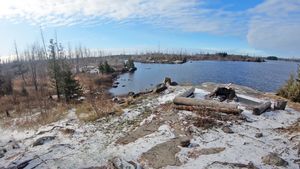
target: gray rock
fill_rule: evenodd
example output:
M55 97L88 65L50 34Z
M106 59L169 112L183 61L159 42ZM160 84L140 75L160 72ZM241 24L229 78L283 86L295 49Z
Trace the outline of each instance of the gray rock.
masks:
M234 133L232 129L230 127L226 126L225 125L222 129L223 132L226 133L230 134Z
M2 158L6 155L4 154L8 151L4 148L1 148L0 151L0 158Z
M134 92L130 92L129 91L128 96L134 96L136 94Z
M51 141L55 139L55 136L44 136L46 137L42 137L36 140L33 144L33 146L37 146L45 144L47 142Z
M282 166L286 167L288 164L289 163L280 157L279 156L278 154L274 153L269 153L269 154L263 157L262 158L262 162L265 164L271 165Z
M167 86L163 83L159 84L158 84L153 91L156 93L159 93L167 89Z
M4 148L1 148L0 151L0 153L6 153L8 151Z
M255 136L256 138L260 138L263 137L263 134L261 133L256 133Z
M127 162L126 160L119 158L115 157L117 158L113 158L111 162L112 162L114 167L117 169L135 169L137 168L135 163L131 162Z
M188 139L184 139L180 141L180 143L181 147L189 147L190 143L190 140Z

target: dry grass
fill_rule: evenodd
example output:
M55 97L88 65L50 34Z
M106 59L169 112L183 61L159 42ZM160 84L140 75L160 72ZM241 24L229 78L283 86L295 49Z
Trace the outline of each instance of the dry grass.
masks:
M300 117L295 123L285 128L278 128L277 130L281 132L285 132L289 134L298 133L300 133Z
M77 114L80 119L84 121L93 121L106 116L114 114L118 115L122 112L121 108L114 104L111 100L111 95L109 94L107 89L111 87L114 77L118 74L106 75L93 75L80 73L75 77L80 83L85 91L84 95L87 99L82 103L79 104L75 101L68 105L62 102L58 102L54 100L50 100L48 96L55 94L55 93L51 87L49 79L40 79L39 84L39 92L35 91L30 79L26 79L27 83L26 88L28 95L24 96L21 91L24 85L24 84L20 76L13 80L14 95L0 97L0 124L5 127L14 127L19 129L24 128L33 128L51 123L62 119L70 108L77 108ZM97 79L100 84L96 83Z
M64 105L57 105L55 108L46 110L39 111L38 109L32 110L30 111L32 112L24 112L20 115L16 117L6 117L1 120L2 127L8 128L21 129L32 129L37 128L41 126L55 122L63 118L67 113L68 107Z
M194 126L205 129L209 129L214 127L218 127L222 125L222 123L216 122L218 121L212 118L208 118L196 117L198 118L194 118L193 121L194 121L193 124Z
M111 115L120 115L123 113L121 108L115 104L110 100L96 100L92 102L87 101L77 105L76 108L76 113L79 119L83 121L88 122L94 121L103 117L105 117Z

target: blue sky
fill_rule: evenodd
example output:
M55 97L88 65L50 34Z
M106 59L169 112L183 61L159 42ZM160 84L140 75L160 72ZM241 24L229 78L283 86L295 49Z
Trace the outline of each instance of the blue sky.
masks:
M42 25L46 41L54 36L54 32L57 31L58 39L66 47L69 42L73 48L80 44L89 48L115 53L131 53L149 51L176 51L185 50L189 52L202 52L225 51L232 53L240 53L258 56L277 55L283 57L300 57L300 0L54 0L2 0L0 4L0 56L7 56L14 53L13 44L15 39L21 51L36 41L41 42L40 27Z

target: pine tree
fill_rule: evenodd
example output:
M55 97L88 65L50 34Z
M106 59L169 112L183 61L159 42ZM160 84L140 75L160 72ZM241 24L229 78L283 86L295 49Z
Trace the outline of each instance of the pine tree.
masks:
M63 76L63 91L66 101L67 102L68 102L72 99L78 97L82 95L82 88L78 81L75 78L69 68L68 70L64 71Z
M130 69L135 68L134 62L130 57L127 62L127 63L126 67L127 65L127 69Z
M13 88L12 77L9 75L4 75L6 76L0 75L0 95L9 95L13 93Z
M137 69L134 64L134 61L130 58L129 58L125 65L125 70L130 71L128 72L133 72Z
M109 65L107 61L105 61L104 64L102 63L99 64L99 70L102 74L105 73L113 73L115 70Z

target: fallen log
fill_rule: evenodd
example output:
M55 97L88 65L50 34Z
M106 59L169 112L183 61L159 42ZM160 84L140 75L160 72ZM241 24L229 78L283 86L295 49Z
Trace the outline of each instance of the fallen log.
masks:
M266 111L271 108L271 102L266 102L253 108L253 114L256 115L260 115L264 113Z
M192 88L191 88L180 95L180 97L188 97L192 95L194 93L195 89L193 86Z
M173 101L173 103L177 105L194 106L202 107L210 109L216 111L220 111L226 113L231 112L235 112L233 113L239 112L240 114L241 110L235 105L234 105L226 103L219 102L212 100L202 100L191 98L179 97L175 97Z
M212 111L224 113L228 114L239 115L242 111L243 110L235 108L233 109L227 108L213 107L197 106L190 106L178 105L173 108L180 110L195 111Z

